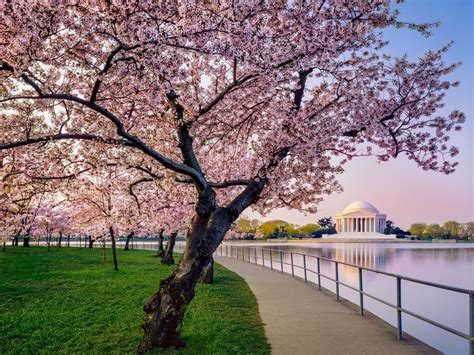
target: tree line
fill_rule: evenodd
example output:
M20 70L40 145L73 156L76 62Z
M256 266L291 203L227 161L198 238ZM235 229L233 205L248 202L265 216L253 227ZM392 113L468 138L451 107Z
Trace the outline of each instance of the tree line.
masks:
M324 234L335 234L336 232L334 223L332 221L332 217L325 217L318 220L317 224L312 223L301 226L299 226L283 220L273 220L262 222L256 219L251 219L247 216L243 216L238 219L233 227L232 227L228 237L232 239L264 239L287 238L319 238Z

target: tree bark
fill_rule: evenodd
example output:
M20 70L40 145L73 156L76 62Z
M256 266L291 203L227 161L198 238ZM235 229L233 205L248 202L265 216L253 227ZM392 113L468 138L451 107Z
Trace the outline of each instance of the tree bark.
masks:
M67 246L69 249L70 245L70 236L68 233L67 238Z
M50 249L51 236L47 235L47 250L49 253Z
M92 239L92 236L89 236L88 239L88 248L91 249L93 248L93 245L95 241L95 239Z
M29 241L30 243L30 238L29 236L25 236L23 240L23 247L30 247Z
M18 246L19 238L19 236L17 235L15 236L14 237L12 241L12 246Z
M62 232L60 232L59 235L59 237L57 245L58 249L60 249L62 245L61 242L62 244Z
M204 268L201 275L199 282L202 283L207 284L211 284L213 283L214 269L214 260L212 256L211 256L208 263Z
M163 258L165 251L163 245L164 233L164 229L160 229L160 231L158 237L159 241L157 253L155 256L156 257Z
M117 254L116 247L115 235L114 234L113 227L109 227L112 244L112 252L114 267L114 271L117 272L119 271L118 268Z
M163 258L162 257L161 263L166 265L170 265L174 264L173 252L177 234L177 232L172 232L169 237L168 243L167 243Z
M160 282L159 290L150 298L144 308L146 315L143 325L144 335L138 349L140 353L150 352L154 348L181 347L185 345L178 330L188 305L195 295L195 288L202 274L203 270L211 261L213 254L229 229L242 212L246 208L257 201L267 181L263 178L254 180L226 207L218 207L215 201L215 192L208 187L201 191L195 208L196 214L193 219L190 233L182 256L177 266L168 278Z
M3 252L6 252L6 244L7 243L3 242L3 249L2 247Z
M131 232L128 236L127 234L124 250L128 251L129 250L130 250L129 246L130 242L133 237L133 232Z

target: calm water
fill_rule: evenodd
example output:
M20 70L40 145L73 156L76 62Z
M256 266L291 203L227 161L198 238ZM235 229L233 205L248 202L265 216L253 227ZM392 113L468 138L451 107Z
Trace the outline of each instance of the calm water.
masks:
M436 243L424 244L406 243L299 243L295 245L271 243L253 243L249 245L314 255L419 279L466 289L474 289L474 244L464 244ZM402 280L402 307L433 320L465 333L469 333L468 316L469 304L468 295L438 289ZM404 314L402 320L404 331L446 353L453 354L468 354L468 342L464 339L414 318ZM363 271L364 291L396 305L396 281L393 277ZM396 326L396 310L366 297L364 301L365 308ZM349 266L339 265L339 274L341 281L358 288L359 282L358 270ZM341 296L355 303L359 304L359 294L341 285L340 290ZM321 261L321 272L334 278L335 268L333 263ZM272 254L273 268L280 269L281 265L278 251ZM316 259L307 257L307 267L312 270L316 270ZM334 283L323 279L321 285L335 292ZM302 256L294 255L294 264L303 265ZM315 283L317 276L308 271L308 279ZM290 254L283 253L284 263L290 263ZM304 277L302 269L295 268L295 275ZM261 265L261 250L257 251L257 262ZM291 267L284 264L284 271L291 273ZM250 261L255 262L255 255L250 255ZM266 251L265 258L270 259L269 253ZM265 260L266 266L269 266L269 260Z

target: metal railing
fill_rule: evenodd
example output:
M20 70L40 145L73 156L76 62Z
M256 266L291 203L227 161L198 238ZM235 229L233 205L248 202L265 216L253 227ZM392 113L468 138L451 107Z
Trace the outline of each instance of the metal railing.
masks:
M340 285L357 292L359 295L359 303L360 315L364 317L364 296L383 304L384 305L396 310L397 320L397 335L399 339L403 339L402 314L406 314L467 340L469 344L469 354L474 354L474 290L466 289L444 285L365 267L319 256L310 255L288 251L250 246L243 246L228 244L221 244L216 251L215 255L232 258L262 266L268 267L272 270L290 274L295 277L295 268L302 270L303 275L302 280L308 284L308 273L315 275L318 281L314 283L320 291L323 288L333 292L333 291L321 285L321 278L335 283L336 300L340 301ZM402 281L406 281L431 287L467 295L469 300L468 320L469 324L469 334L460 331L425 317L407 309L402 306ZM365 271L388 276L396 280L396 304L393 304L383 299L366 292L363 287L363 271ZM339 265L347 266L358 270L358 287L354 287L340 280L339 273ZM321 270L321 260L334 264L335 268L334 277L324 274ZM308 267L308 259L315 261L316 267L316 271ZM302 265L299 265L293 261L296 254L302 257ZM289 262L284 261L283 255L289 256ZM284 266L285 264L291 271L285 271ZM274 254L279 256L275 261ZM275 262L278 266L275 270L274 266Z

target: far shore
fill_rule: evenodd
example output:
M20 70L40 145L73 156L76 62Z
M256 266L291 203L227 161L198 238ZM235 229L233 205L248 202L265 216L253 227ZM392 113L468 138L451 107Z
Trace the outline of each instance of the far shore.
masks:
M264 240L262 239L248 240L232 239L224 240L224 242L239 243L292 243L296 244L303 243L371 243L418 243L455 244L460 244L464 243L469 244L473 244L474 242L473 240L464 240L458 241L453 239L441 240L436 239L434 240L425 240L393 239L386 239L380 238L376 239L360 238L347 238L335 239L337 238L329 239L322 238L292 239L268 239Z

